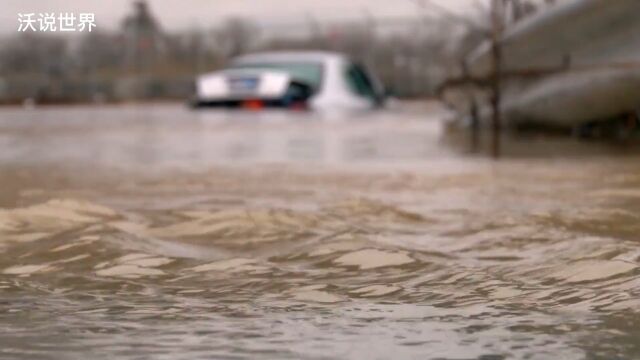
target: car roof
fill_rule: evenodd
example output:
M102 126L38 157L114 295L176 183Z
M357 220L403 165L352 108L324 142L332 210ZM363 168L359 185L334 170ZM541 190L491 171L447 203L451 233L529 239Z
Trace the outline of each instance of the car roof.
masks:
M236 63L269 62L287 62L292 61L315 62L319 62L324 63L334 61L343 61L347 59L345 55L337 52L323 51L274 51L270 52L267 52L248 54L236 58L231 62Z

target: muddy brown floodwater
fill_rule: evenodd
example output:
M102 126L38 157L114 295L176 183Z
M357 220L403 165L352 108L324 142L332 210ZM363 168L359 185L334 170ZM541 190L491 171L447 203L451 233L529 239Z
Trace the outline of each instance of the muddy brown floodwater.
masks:
M469 154L439 128L443 113L432 105L404 107L379 113L341 114L193 112L176 105L0 110L0 359L607 359L640 359L640 158L613 147L534 137L509 141L500 163Z

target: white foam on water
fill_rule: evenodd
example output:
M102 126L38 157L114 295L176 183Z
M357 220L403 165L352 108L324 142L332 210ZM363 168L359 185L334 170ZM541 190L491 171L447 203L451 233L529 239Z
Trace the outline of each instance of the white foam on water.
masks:
M1 273L8 275L29 275L37 273L40 273L52 270L54 268L47 264L43 264L41 265L26 265L14 266L4 269Z
M144 276L157 276L166 274L162 270L151 268L147 268L135 265L124 264L126 265L117 265L109 268L103 269L96 271L96 274L100 276L111 277L115 277L136 278Z
M42 223L54 220L76 223L91 223L107 217L114 217L118 215L114 210L95 204L85 201L81 201L69 199L54 199L45 203L17 209L7 210L0 210L0 217L9 217L10 219L25 220L29 220L34 223L42 222Z
M59 246L52 249L51 248L51 252L59 252L67 250L76 247L85 245L91 243L100 239L99 236L95 236L89 235L91 236L83 236L80 238L68 244L62 245Z
M403 252L394 252L375 249L365 249L343 255L333 261L335 263L344 266L356 266L359 268L364 270L385 267L406 265L415 262L415 260Z
M519 296L525 293L524 291L518 289L512 288L505 286L501 286L501 287L494 289L490 294L491 298L500 300L503 299L507 299Z
M104 268L110 264L110 262L108 261L104 261L106 262L101 262L94 266L94 269L100 269Z
M57 233L70 230L80 226L86 226L119 216L116 212L109 208L86 201L67 199L54 199L40 204L12 209L0 209L0 242L31 242L40 240ZM76 245L66 244L53 250L62 251ZM81 242L88 242L90 239L80 239Z
M96 274L102 276L129 277L151 276L158 275L163 275L164 271L154 268L163 266L172 263L174 259L159 257L144 253L133 253L118 258L111 262L103 262L95 266ZM107 268L107 266L114 263L118 264Z
M61 260L55 263L63 263L61 264L69 263L85 259L90 257L90 254L81 254L70 258Z
M388 295L402 290L402 288L398 286L390 285L372 285L350 291L351 293L356 294L362 297L378 297Z
M43 239L52 235L49 233L36 232L32 233L4 234L0 231L1 238L5 241L10 242L22 243L33 242Z
M252 228L256 225L252 220L248 218L246 212L229 213L225 212L224 216L215 213L210 216L187 221L181 222L164 227L149 229L151 235L157 237L170 237L174 238L179 237L192 237L227 231Z
M247 271L260 270L265 267L260 266L256 266L257 261L253 259L239 258L233 259L218 261L202 265L200 265L190 269L191 271L198 272L221 271L236 272Z
M572 283L602 280L612 277L628 273L638 268L636 265L627 262L619 261L593 260L586 260L569 264L556 271L549 275L549 277Z

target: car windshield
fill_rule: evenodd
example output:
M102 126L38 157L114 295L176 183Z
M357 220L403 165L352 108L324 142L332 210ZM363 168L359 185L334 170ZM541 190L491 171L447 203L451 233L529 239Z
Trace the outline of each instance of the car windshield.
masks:
M291 75L295 79L311 86L316 89L320 86L322 79L322 65L318 63L308 62L256 62L254 63L245 63L235 64L230 67L233 69L262 69L277 70L285 72Z

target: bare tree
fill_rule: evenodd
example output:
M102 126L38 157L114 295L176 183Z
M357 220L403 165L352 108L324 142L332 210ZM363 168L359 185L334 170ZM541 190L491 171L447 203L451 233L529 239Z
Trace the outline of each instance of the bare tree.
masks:
M239 18L231 18L224 23L220 28L214 30L214 36L219 47L219 50L228 57L234 57L247 52L255 45L258 39L258 30L256 26L249 21Z

